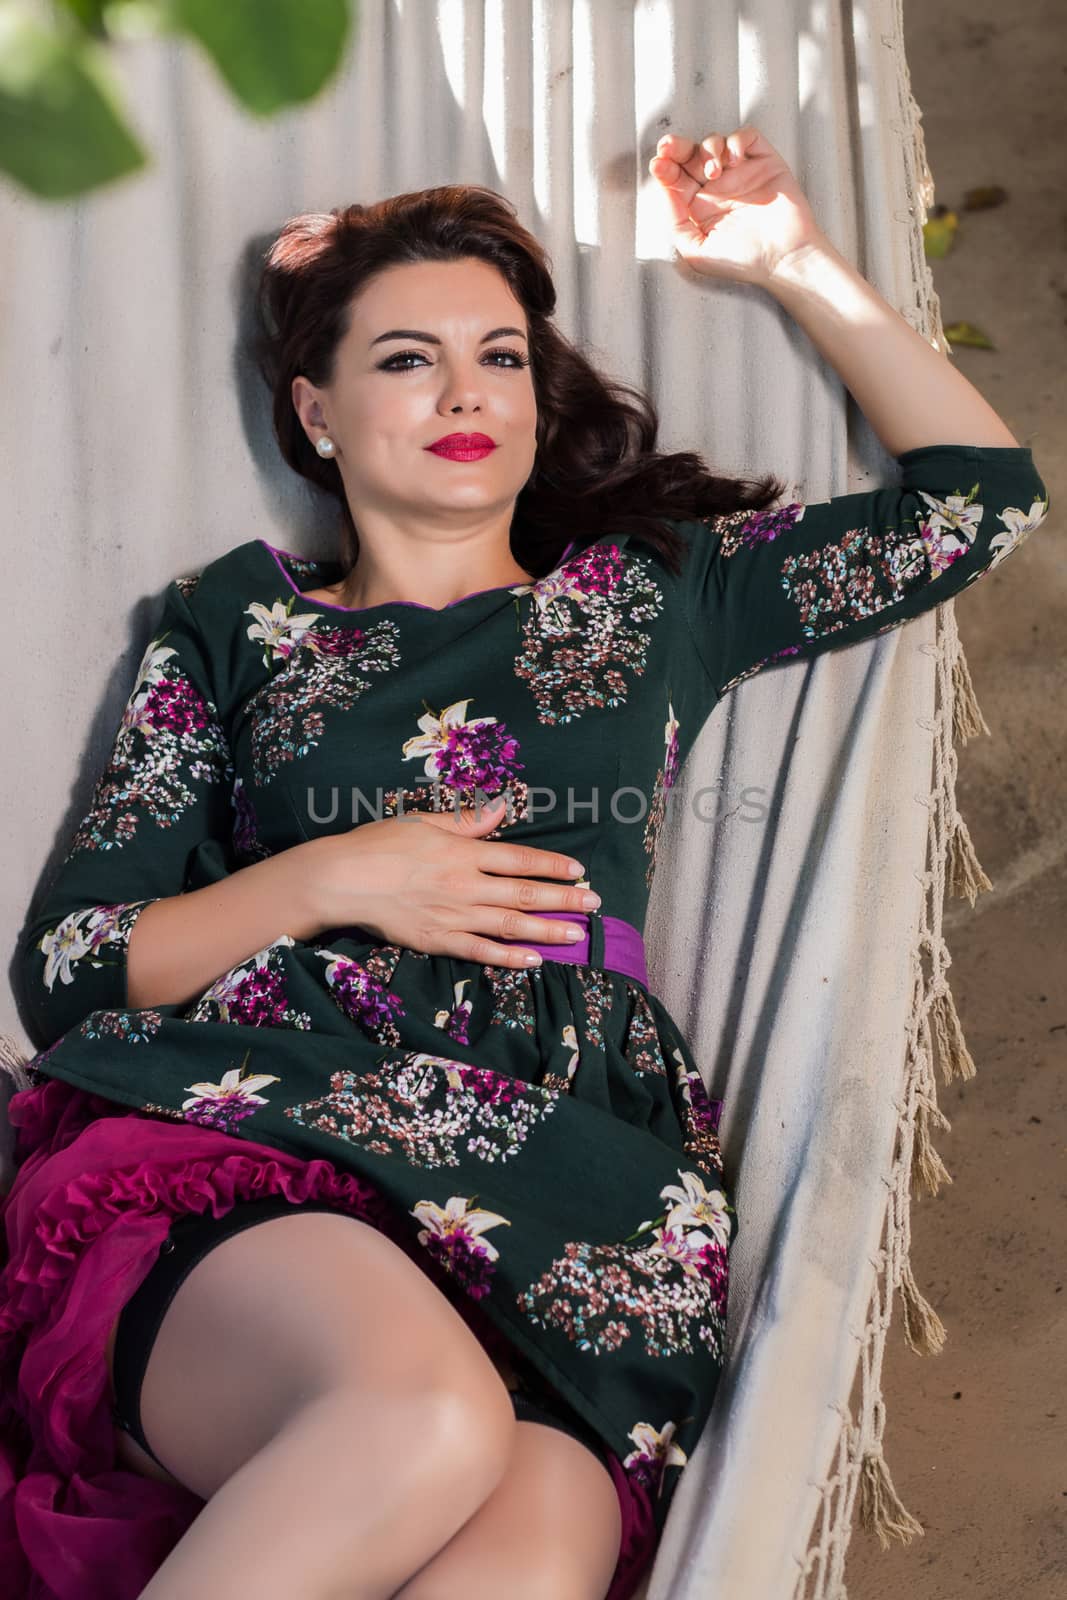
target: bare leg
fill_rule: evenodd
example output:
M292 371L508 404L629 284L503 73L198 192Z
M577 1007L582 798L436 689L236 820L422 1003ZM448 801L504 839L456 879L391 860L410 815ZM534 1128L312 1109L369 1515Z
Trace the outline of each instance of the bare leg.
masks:
M143 1600L245 1600L252 1593L260 1600L385 1600L451 1538L502 1481L515 1443L517 1426L505 1386L482 1347L446 1299L406 1255L375 1229L342 1214L306 1213L271 1219L225 1239L193 1268L170 1304L149 1358L142 1393L141 1418L149 1443L176 1479L208 1502L143 1592Z
M604 1600L618 1559L621 1536L621 1516L615 1487L605 1465L584 1445L556 1429L533 1422L518 1421L515 1451L503 1480L477 1512L429 1562L397 1592L394 1600L543 1600Z

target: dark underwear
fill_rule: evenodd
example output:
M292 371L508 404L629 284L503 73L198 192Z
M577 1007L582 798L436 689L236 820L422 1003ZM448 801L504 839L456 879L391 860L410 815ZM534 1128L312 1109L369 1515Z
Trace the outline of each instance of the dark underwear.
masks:
M123 1309L118 1321L113 1361L115 1401L112 1417L164 1471L169 1471L148 1445L140 1420L140 1392L151 1349L166 1312L181 1283L196 1264L226 1238L269 1218L297 1212L336 1212L336 1207L322 1204L292 1202L277 1196L236 1203L221 1219L208 1212L184 1215L173 1223L156 1262ZM544 1389L528 1364L515 1363L520 1389L509 1392L517 1420L538 1422L572 1435L604 1460L607 1449L599 1435L558 1396Z

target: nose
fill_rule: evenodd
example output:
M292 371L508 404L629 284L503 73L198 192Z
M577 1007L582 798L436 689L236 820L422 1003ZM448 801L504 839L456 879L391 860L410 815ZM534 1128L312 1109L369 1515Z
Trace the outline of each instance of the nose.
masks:
M443 410L452 413L464 410L480 410L484 397L484 375L476 366L472 371L461 367L454 370L450 379L446 378L442 392Z

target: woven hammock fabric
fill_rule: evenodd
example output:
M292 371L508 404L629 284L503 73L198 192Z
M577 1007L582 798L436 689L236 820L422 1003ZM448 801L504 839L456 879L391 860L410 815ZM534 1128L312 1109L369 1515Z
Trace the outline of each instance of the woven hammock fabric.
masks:
M321 547L322 512L278 456L258 378L240 356L249 268L273 231L290 214L447 182L483 182L505 193L551 252L562 324L610 374L648 389L660 410L664 448L697 448L723 473L779 472L803 501L891 482L895 466L789 316L759 289L697 280L675 256L646 162L667 128L699 137L755 122L793 166L831 240L913 325L945 349L920 231L933 192L903 51L900 0L806 5L568 0L490 5L363 0L349 64L329 92L306 111L263 124L241 116L205 62L172 41L144 41L121 52L123 90L157 165L147 174L74 205L49 209L10 190L0 197L10 315L0 320L0 364L31 378L0 389L4 437L21 441L8 473L10 605L2 731L15 775L0 885L12 948L38 884L54 870L87 803L151 622L144 605L169 580L256 536L288 549ZM944 1170L932 1147L935 1041L945 1073L972 1071L948 992L940 912L946 881L973 894L984 881L953 801L953 735L979 726L949 606L876 640L743 682L701 735L664 829L646 932L652 986L687 1032L710 1093L727 1103L720 1135L744 1224L731 1264L729 1361L710 1424L683 1477L647 1591L650 1600L843 1600L844 1559L859 1493L870 1524L905 1539L922 1530L896 1499L881 1454L880 1362L893 1291L901 1286L911 1343L936 1350L944 1331L916 1288L906 1261L912 1170L933 1189ZM0 1020L13 1077L30 1052L12 995ZM68 624L42 633L37 601Z

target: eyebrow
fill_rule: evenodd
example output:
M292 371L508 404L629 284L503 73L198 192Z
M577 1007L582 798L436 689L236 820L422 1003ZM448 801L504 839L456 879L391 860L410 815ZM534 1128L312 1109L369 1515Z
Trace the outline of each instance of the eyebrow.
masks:
M406 329L395 329L377 336L371 343L371 347L381 342L398 339L408 339L438 345L442 343L441 339L429 332ZM480 341L481 344L506 336L517 336L525 340L526 336L521 329L513 327L500 327L486 333Z

